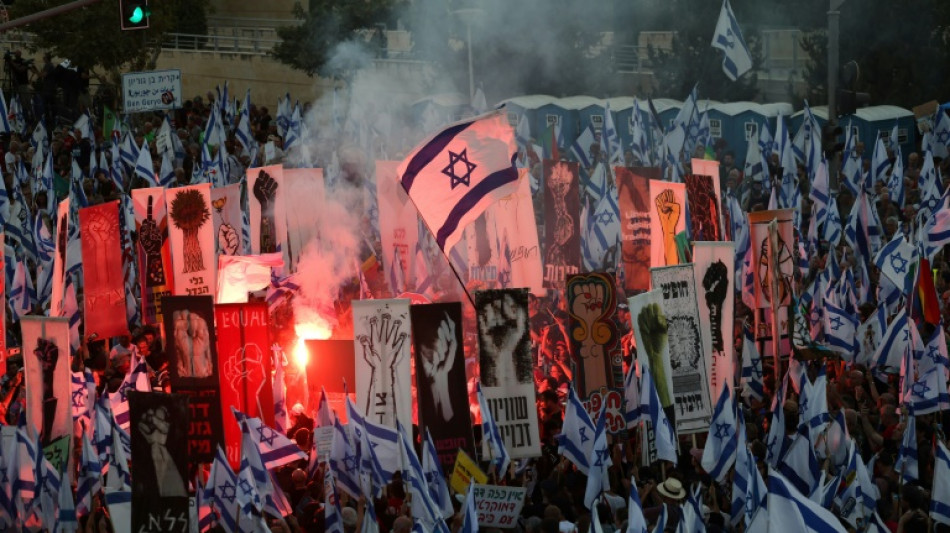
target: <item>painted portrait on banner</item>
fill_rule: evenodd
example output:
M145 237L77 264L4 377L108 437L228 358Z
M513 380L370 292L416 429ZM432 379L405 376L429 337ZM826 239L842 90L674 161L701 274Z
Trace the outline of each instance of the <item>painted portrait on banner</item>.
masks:
M218 446L224 444L218 374L218 363L213 302L211 296L169 296L163 298L164 318L163 326L166 333L165 347L168 363L171 391L188 396L189 401L190 419L188 430L188 456L194 463L212 461Z
M650 289L651 241L649 179L626 167L614 167L618 193L618 204L621 215L621 259L624 276L625 291L645 291Z
M685 184L651 180L649 186L650 225L651 229L651 266L658 267L680 264L680 260L677 242L677 236L685 232L686 226L686 193Z
M216 291L216 265L210 184L204 184L168 189L166 195L169 220L169 240L171 244L174 287L174 295L214 295Z
M172 282L171 256L169 239L167 214L164 188L133 189L132 194L133 209L135 217L137 236L137 248L143 319L148 325L162 322L161 307L162 298L171 294Z
M597 416L605 403L608 407L607 430L614 434L626 428L621 408L624 382L622 359L616 321L616 281L611 273L589 273L568 276L566 288L570 321L570 335L572 346L572 353L576 355L573 374L575 389L591 416Z
M652 285L659 291L662 297L661 305L666 321L666 333L668 340L677 432L698 432L707 430L712 415L712 405L710 401L708 373L702 347L702 341L692 263L651 269Z
M480 360L480 376L483 392L509 452L513 458L528 457L540 454L540 447L533 375L533 365L528 327L528 289L502 289L474 292Z
M544 288L563 288L568 275L579 273L581 264L580 249L580 221L579 170L578 163L547 160L543 161L544 178L545 245L544 250Z
M413 416L411 389L411 329L408 299L390 299L386 300L365 300L353 301L354 348L356 355L356 392L357 406L364 410L365 416L374 422L395 428L397 419L404 427L411 427Z
M131 391L128 395L131 424L130 429L132 472L132 531L153 531L156 524L162 524L161 531L184 533L189 532L189 498L188 455L189 399L185 395Z
M418 415L419 424L429 430L444 471L451 471L460 449L471 455L475 451L469 408L462 333L462 311L460 302L444 303L410 306L415 363Z
M735 258L734 242L694 242L693 252L695 284L698 292L700 327L709 375L710 391L721 391L724 383L731 387L735 385L734 341L733 336L735 289L732 283Z

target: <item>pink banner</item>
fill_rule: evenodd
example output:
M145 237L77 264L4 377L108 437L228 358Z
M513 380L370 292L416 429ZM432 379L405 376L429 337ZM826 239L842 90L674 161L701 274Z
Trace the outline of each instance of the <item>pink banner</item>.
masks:
M85 333L87 337L95 333L102 339L127 334L128 326L119 225L119 201L112 201L92 207L80 209L79 213L84 283L84 305Z

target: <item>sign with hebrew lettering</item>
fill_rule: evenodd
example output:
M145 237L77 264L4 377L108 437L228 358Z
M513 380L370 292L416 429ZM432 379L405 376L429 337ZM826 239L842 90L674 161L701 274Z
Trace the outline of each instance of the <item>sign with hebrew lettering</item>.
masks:
M86 335L98 334L101 339L127 334L128 326L123 272L122 249L119 228L119 201L112 201L79 210L84 288L84 330Z
M177 533L188 533L190 517L189 509L188 442L189 400L187 396L154 392L129 391L131 456L133 476L132 481L132 531L141 532L161 531Z
M734 341L733 337L735 289L732 283L735 259L734 242L694 242L693 250L695 285L698 291L700 328L707 367L710 371L709 376L710 391L721 391L724 382L733 388L735 380Z
M365 416L374 422L395 428L397 419L404 427L411 427L413 416L411 388L411 329L408 299L390 299L386 300L361 300L352 302L353 311L354 345L356 356L356 397L359 408L365 410Z
M519 516L522 509L527 491L526 487L513 487L475 484L472 493L475 500L475 508L478 515L478 527L494 527L506 529L513 528L517 525Z
M161 110L176 109L182 107L182 90L181 71L177 69L157 70L143 72L133 72L122 74L122 81L123 113L134 113Z
M188 457L195 463L212 461L217 447L223 444L222 415L218 389L218 363L213 302L211 296L168 296L163 298L165 342L171 390L189 397Z
M575 162L545 160L543 164L544 176L544 202L545 220L544 273L543 282L545 288L563 288L567 275L579 273L581 264L580 249L580 224L579 165Z
M171 245L174 286L174 294L182 296L214 295L216 291L216 268L214 230L212 220L212 210L210 184L204 184L168 189L166 197L169 222L169 238Z
M541 451L535 391L534 383L509 385L501 387L482 387L482 391L491 412L498 427L506 448L512 458L523 458L541 456ZM483 457L487 457L487 449L483 446Z
M666 320L666 335L668 340L671 373L675 410L676 428L678 433L686 433L706 431L710 422L712 407L710 400L708 372L703 351L692 263L651 269L652 284L661 294L661 307Z
M131 190L137 233L137 247L143 321L147 324L162 323L161 301L163 297L171 294L172 280L171 253L168 235L168 221L165 198L165 189L160 187Z

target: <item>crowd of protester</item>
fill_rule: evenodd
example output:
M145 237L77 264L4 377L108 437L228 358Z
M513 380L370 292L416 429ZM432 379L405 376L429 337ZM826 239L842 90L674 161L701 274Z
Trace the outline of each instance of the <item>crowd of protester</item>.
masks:
M917 418L919 481L904 482L895 464L906 422L896 375L884 375L831 358L802 362L812 379L823 365L828 376L827 397L831 419L841 413L865 463L873 462L872 479L879 491L876 510L891 532L929 531L932 525L928 514L934 467L933 441L942 440L945 411ZM37 102L26 113L29 126L0 138L3 180L8 192L18 186L23 196L10 194L11 215L30 220L39 212L50 223L44 199L34 197L30 182L20 183L17 174L21 161L34 180L36 147L30 140L36 118L45 117L54 169L53 190L57 201L70 196L72 182L78 179L89 205L119 199L129 189L148 185L138 177L126 176L125 190L120 190L104 168L90 168L90 161L111 160L112 133L98 124L91 139L73 125L76 117L90 109L87 74L78 68L66 91L48 55L39 69L25 64L17 55L8 59L20 101ZM530 296L529 313L543 454L497 481L529 488L518 529L527 533L584 533L591 530L591 512L583 505L586 477L558 453L558 441L573 366L565 299L552 292L548 297ZM702 484L701 507L706 531L742 531L730 518L732 484L714 482L699 464L706 435L680 436L679 464L642 465L641 431L633 430L611 437L613 464L610 468L610 489L598 503L602 531L625 531L630 491L637 491L650 527L667 505L666 531L675 531L681 515L678 511L694 484ZM99 392L115 391L128 372L133 350L146 359L153 389L168 390L167 361L160 332L146 325L117 340L85 338L73 364L73 370L92 369ZM294 508L293 516L271 522L271 531L324 531L324 468L311 478L305 461L280 468L276 478ZM191 184L199 171L205 127L218 96L211 92L188 100L168 117L185 152L174 168L176 185ZM342 497L344 531L360 531L367 504L373 504L381 531L408 532L412 527L406 489L399 478L385 488L385 497L369 502ZM248 167L279 161L282 140L276 120L265 105L250 106L250 129L258 144L274 143L276 158L267 161L264 150L249 155L230 132L223 144L228 156L227 182L237 183ZM875 184L875 207L884 227L885 242L898 232L910 232L921 200L917 187L922 157L917 151L908 155L904 168L906 197L903 209L891 200L882 182ZM744 399L741 405L749 446L763 477L767 477L766 440L772 420L771 402L777 388L770 359L763 370L765 394L761 400ZM723 195L734 195L746 212L766 210L771 192L770 182L747 179L728 146L716 144L715 157L719 161ZM6 372L0 379L0 413L6 423L15 424L23 408L22 356L14 354L6 360ZM128 122L135 143L152 151L156 175L161 164L155 138L167 117L159 113L134 116ZM300 406L295 406L287 433L305 453L311 453L313 421ZM854 252L843 242L812 257L802 280L812 279L833 253L843 270L854 264ZM932 263L942 314L950 319L950 267L942 251ZM629 314L622 304L616 321L622 337L625 373L637 356ZM783 407L787 437L798 433L799 408L795 391L789 390ZM474 323L465 324L470 392L478 378ZM753 314L737 297L734 338L737 354L742 354L742 328ZM108 531L105 508L99 504L90 517L84 519L85 531ZM808 182L804 167L798 169L804 228L809 219ZM844 188L836 194L841 221L846 219L855 199ZM861 310L866 318L877 304L874 296L879 272L872 266L869 273L872 299ZM944 189L950 185L950 159L936 162ZM8 311L7 346L18 346L17 326ZM781 171L769 166L773 185L781 180ZM453 532L462 524L460 513L452 521ZM857 150L867 165L868 156L859 142ZM31 75L38 89L35 96L29 87ZM627 154L626 165L640 165Z

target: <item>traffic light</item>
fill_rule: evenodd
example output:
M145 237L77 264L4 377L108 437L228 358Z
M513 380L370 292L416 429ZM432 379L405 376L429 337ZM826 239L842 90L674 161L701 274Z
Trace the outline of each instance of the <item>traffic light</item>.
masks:
M840 86L836 92L837 101L836 112L838 116L849 115L854 114L859 107L865 107L870 104L870 97L869 93L859 92L855 90L860 80L860 69L858 63L852 60L843 64L839 70L839 82Z
M124 30L131 30L144 29L149 27L149 18L151 14L147 0L120 0L120 16L121 28Z
M822 135L822 148L826 158L830 161L834 159L839 152L843 151L844 145L844 139L842 138L843 130L840 126L833 125L830 121L823 126Z

